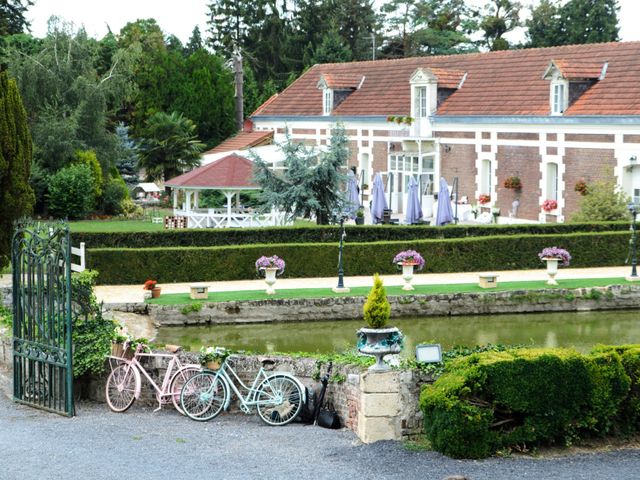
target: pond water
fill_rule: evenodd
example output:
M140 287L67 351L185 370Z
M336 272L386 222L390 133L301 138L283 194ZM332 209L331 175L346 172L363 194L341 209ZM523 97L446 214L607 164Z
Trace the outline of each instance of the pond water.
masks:
M390 324L399 327L406 336L405 354L412 355L416 344L426 342L440 343L446 349L455 345L522 344L549 347L574 347L583 352L588 352L594 344L613 344L640 343L640 310L627 311L575 312L477 316L408 318L391 320ZM364 325L361 320L309 322L177 327L164 327L159 329L155 342L161 344L178 344L196 351L203 345L214 345L257 352L293 352L300 351L324 353L349 350L355 346L355 331Z

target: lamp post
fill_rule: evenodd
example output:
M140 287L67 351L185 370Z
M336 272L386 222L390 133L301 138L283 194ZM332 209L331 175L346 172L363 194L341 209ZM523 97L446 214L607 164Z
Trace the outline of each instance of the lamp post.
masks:
M347 293L351 290L349 288L344 286L343 254L343 241L346 236L345 227L344 225L345 217L342 213L340 216L340 237L339 248L338 271L338 286L332 289L335 293Z
M640 280L637 273L637 238L636 217L638 213L637 206L633 203L629 203L628 208L632 218L631 229L630 250L629 254L631 262L632 269L631 274L626 280L632 281L636 281Z

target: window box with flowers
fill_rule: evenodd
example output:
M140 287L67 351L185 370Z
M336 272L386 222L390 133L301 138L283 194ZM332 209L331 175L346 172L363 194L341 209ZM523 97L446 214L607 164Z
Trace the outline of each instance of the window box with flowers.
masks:
M519 177L515 176L510 176L505 179L503 186L508 189L519 190L522 188L522 183Z
M484 207L485 206L491 202L491 196L488 194L480 194L478 198L478 201L480 205Z
M414 268L421 271L425 265L425 261L419 252L412 250L407 250L398 253L394 258L393 262L402 268L405 284L402 289L409 291L414 290L414 288L411 284L414 272Z
M285 269L285 261L277 256L275 255L269 257L263 256L258 259L255 263L255 267L258 274L264 273L267 286L266 292L269 296L277 293L273 287L276 281L276 275L281 275Z
M145 298L159 298L161 293L161 287L157 285L157 280L148 280L144 283L143 288L145 291Z
M543 202L541 206L542 210L543 210L548 213L552 212L558 208L558 204L556 200L548 199Z

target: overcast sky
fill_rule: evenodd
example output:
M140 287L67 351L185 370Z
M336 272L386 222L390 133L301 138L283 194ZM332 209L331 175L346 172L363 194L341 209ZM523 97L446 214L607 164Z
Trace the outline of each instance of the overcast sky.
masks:
M155 18L164 31L175 35L186 43L195 25L199 25L202 32L206 31L206 17L208 0L116 0L104 1L82 0L35 0L35 5L28 10L27 16L31 21L33 35L40 37L45 36L48 18L54 14L79 26L83 24L89 34L101 38L107 31L107 26L117 33L127 22L142 18ZM620 36L623 41L640 40L640 30L637 26L640 15L640 0L618 0L621 7L619 16L620 24ZM513 41L524 40L524 35L522 29L506 37ZM470 4L483 5L487 0L467 0ZM524 5L532 4L532 0L521 0ZM376 0L376 4L381 4L384 0Z

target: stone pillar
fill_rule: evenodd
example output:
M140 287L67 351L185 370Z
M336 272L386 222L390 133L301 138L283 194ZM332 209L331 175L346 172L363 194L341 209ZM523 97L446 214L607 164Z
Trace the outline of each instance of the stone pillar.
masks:
M401 429L400 408L401 404L399 378L399 373L395 371L379 373L365 372L360 378L360 406L358 414L358 437L365 443L371 443L382 440L401 440Z

